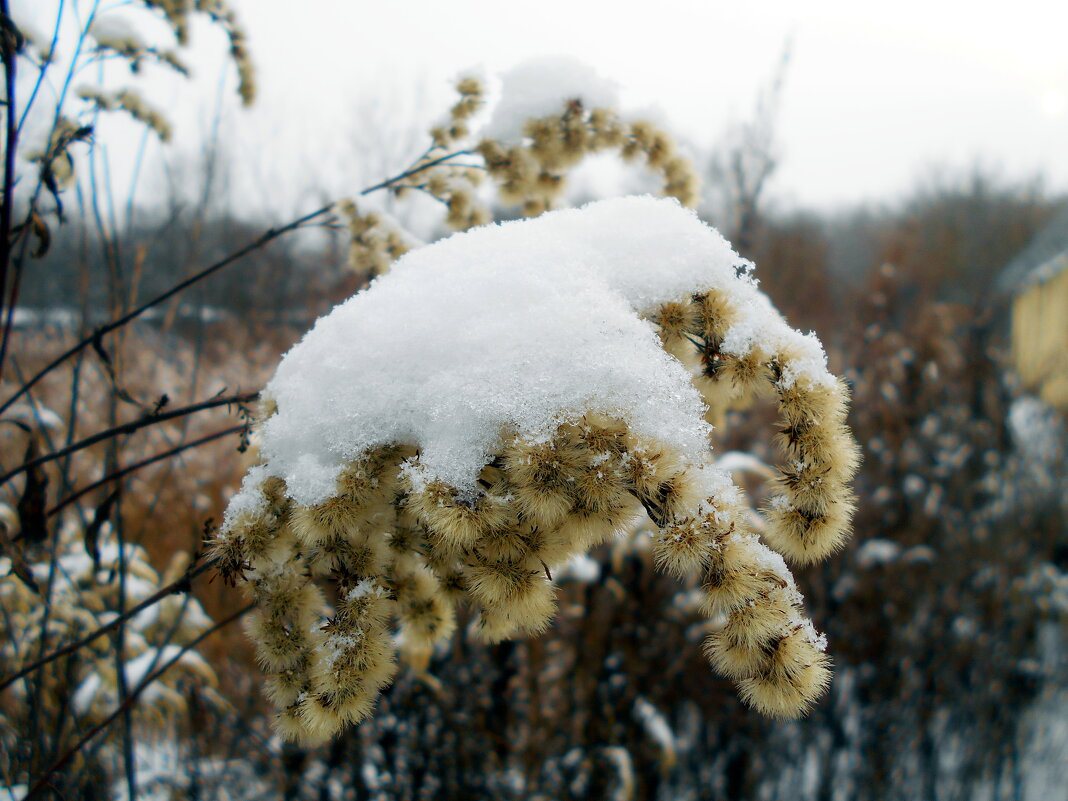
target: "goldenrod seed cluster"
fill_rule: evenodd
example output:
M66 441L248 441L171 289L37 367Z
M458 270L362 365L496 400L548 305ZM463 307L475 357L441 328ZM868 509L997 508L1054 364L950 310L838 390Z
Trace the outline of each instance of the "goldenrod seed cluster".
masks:
M79 97L90 102L95 108L101 111L121 110L156 133L163 142L170 141L172 131L170 123L160 111L150 106L137 91L128 88L111 92L107 92L91 87L83 87L78 90Z
M754 339L743 352L729 346L732 329L745 327L753 311L740 308L729 293L705 292L683 302L666 303L655 315L665 349L698 372L697 384L717 424L727 408L744 404L755 395L772 393L777 401L782 426L778 439L785 461L781 468L781 490L772 497L765 512L767 541L790 561L802 565L818 562L840 548L848 534L856 500L849 486L859 464L859 450L846 424L849 394L845 383L822 372L810 375L804 362L811 357L798 342Z
M431 147L401 175L388 183L389 190L400 197L415 191L427 193L446 206L445 223L454 230L465 230L492 221L491 210L477 192L485 174L493 180L497 198L504 205L518 207L524 217L534 217L557 206L565 190L568 173L589 156L615 150L625 162L643 160L648 168L663 175L663 195L677 198L684 206L695 207L699 201L699 179L690 160L679 154L673 137L649 121L626 122L608 108L587 109L579 98L567 102L557 114L525 122L523 142L511 144L490 138L472 142L471 118L485 105L485 89L481 79L467 75L455 84L459 97L444 121L430 128ZM350 230L350 267L360 273L381 274L404 250L397 247L397 236L372 215L360 219L351 203L340 208Z
M609 414L575 413L539 438L499 432L502 445L479 472L476 490L465 492L434 477L421 465L418 442L397 442L370 449L346 465L330 498L309 507L292 502L283 479L252 469L253 501L232 514L214 546L224 576L245 580L258 606L248 629L268 678L268 693L278 708L277 728L282 736L306 743L320 742L370 713L380 689L391 680L398 647L405 659L424 667L432 646L454 632L457 606L468 605L477 612L475 633L488 643L548 628L556 607L552 571L646 517L656 533L652 552L659 569L699 583L704 614L723 623L706 641L706 656L718 670L735 681L745 701L770 716L797 716L824 691L830 676L824 641L804 615L801 596L780 553L801 564L818 560L838 547L846 533L853 504L848 484L856 464L856 448L845 426L845 386L809 369L801 346L758 341L742 354L730 352L723 341L765 309L739 305L727 292L708 291L662 306L653 317L667 351L700 367L698 380L711 402L766 390L776 393L783 419L782 444L788 458L780 493L770 504L766 537L778 552L762 543L743 495L726 474L635 431L621 418Z
M446 224L458 231L484 224L492 220L488 209L476 196L476 189L481 182L484 171L481 165L458 163L456 159L470 155L460 143L470 135L470 120L484 104L484 89L480 80L471 76L459 79L456 87L460 97L450 110L447 120L430 128L431 147L405 172L405 177L390 184L391 190L400 196L416 191L424 192L443 203L447 208Z
M93 37L99 50L110 50L126 61L131 71L135 73L139 73L144 62L149 61L165 66L184 76L189 77L189 69L173 49L162 49L148 46L132 35L119 35L93 30Z
M500 198L504 203L521 207L524 216L535 216L553 207L565 189L567 172L589 155L616 149L625 160L635 160L644 155L647 166L664 176L663 195L676 197L683 205L694 206L699 199L699 183L690 161L677 153L674 141L667 133L648 121L624 122L611 109L586 109L579 99L569 102L559 115L528 121L524 128L526 142L512 146L490 139L482 140L476 148L485 161L489 175L498 182Z
M223 0L143 0L146 7L159 10L172 29L179 45L186 46L189 42L189 22L193 13L202 13L222 29L229 41L230 55L238 74L238 92L245 105L250 105L256 97L255 73L248 47L246 35L230 5Z
M483 107L485 90L480 79L473 76L467 76L459 79L455 87L460 97L449 111L449 121L431 127L430 134L434 147L443 151L470 135L469 125L471 118Z
M30 574L43 589L55 567L49 605L42 603L41 595L11 570L7 557L0 557L0 596L8 630L20 634L0 643L0 660L7 673L32 663L41 655L37 646L46 636L51 643L75 640L97 630L122 608L129 608L182 577L190 561L187 554L177 554L162 574L153 569L144 548L127 543L121 560L116 538L108 525L103 527L94 557L86 553L86 533L80 525L69 523L60 526L54 551L41 552L39 560L28 554ZM103 634L79 651L79 659L53 662L36 674L43 687L43 709L32 709L24 697L29 685L17 681L11 688L16 701L0 711L0 722L13 731L27 731L29 716L42 713L57 721L70 722L72 714L81 726L101 721L111 713L121 698L113 641ZM134 616L124 628L123 644L129 691L147 674L142 666L167 662L187 644L210 627L212 623L194 597L170 594L156 605ZM173 669L160 676L152 685L151 701L134 706L135 721L153 729L180 720L188 711L188 690L195 685L202 700L219 709L226 703L214 690L218 680L211 666L194 650L183 652ZM8 506L0 503L0 523L12 537L19 533L19 516ZM120 563L126 577L120 580Z
M338 204L337 209L345 223L349 234L348 266L358 273L373 276L386 272L391 264L409 250L408 243L398 229L385 222L380 215L372 212L365 214L360 213L354 201L346 200Z

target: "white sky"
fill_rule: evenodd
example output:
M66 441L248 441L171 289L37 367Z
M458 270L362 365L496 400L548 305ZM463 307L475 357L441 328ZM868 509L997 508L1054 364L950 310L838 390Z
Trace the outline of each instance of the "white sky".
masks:
M246 25L259 76L260 97L255 110L227 115L223 135L264 196L289 195L294 202L270 204L297 211L308 193L352 191L376 174L377 165L359 164L352 141L375 141L382 126L360 117L368 98L378 97L387 115L433 119L452 101L448 80L473 64L501 70L533 55L575 55L623 85L625 102L634 107L656 107L675 131L698 146L714 145L729 122L748 116L759 88L769 82L787 38L793 42L780 116L781 166L769 190L782 203L826 208L864 200L886 200L908 189L932 166L964 168L979 160L1013 178L1041 174L1052 191L1068 190L1068 3L1058 1L972 2L712 2L661 0L639 5L620 2L468 0L391 2L355 0L232 0ZM223 41L198 26L195 62L200 65L197 86L172 86L168 106L177 123L178 149L196 153L217 86ZM385 134L385 148L402 133L403 125Z

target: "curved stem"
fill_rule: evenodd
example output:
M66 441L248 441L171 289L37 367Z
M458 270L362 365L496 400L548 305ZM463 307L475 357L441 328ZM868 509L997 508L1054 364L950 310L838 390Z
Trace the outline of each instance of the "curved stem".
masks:
M107 429L63 448L30 460L0 476L0 485L4 484L16 475L84 449L100 442L172 419L182 417L212 408L250 402L256 399L260 393L247 393L247 394L219 397L166 412L148 415L133 421Z
M142 468L180 453L235 433L239 433L247 429L246 424L227 428L213 433L193 441L185 443L147 458L111 473L72 494L58 503L47 512L47 516L52 517L67 506L83 497L94 490L106 485Z

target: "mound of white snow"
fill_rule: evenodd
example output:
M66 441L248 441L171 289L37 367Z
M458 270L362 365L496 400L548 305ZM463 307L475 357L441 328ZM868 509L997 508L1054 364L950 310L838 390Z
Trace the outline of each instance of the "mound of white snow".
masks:
M704 406L687 369L661 348L652 324L640 318L664 303L710 288L730 292L741 305L766 303L745 271L735 269L745 263L719 234L673 200L635 197L604 201L527 220L477 228L406 254L387 274L328 314L286 355L264 393L276 401L278 412L263 427L262 452L265 461L231 505L230 516L255 501L250 492L267 474L283 478L295 502L312 505L332 496L342 466L369 448L394 442L418 444L425 474L469 490L506 431L537 439L548 435L563 421L593 410L625 418L635 432L663 442L697 464L707 462L709 426L703 421ZM765 335L803 339L771 311ZM744 338L757 335L750 324Z

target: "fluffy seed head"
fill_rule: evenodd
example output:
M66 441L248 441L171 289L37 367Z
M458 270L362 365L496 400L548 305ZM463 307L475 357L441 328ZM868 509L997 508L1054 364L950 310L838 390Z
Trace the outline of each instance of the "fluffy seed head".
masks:
M457 554L471 547L479 538L492 531L506 527L510 522L509 505L501 498L484 493L472 499L464 498L454 489L439 481L430 481L421 491L412 493L408 500L409 507L427 527L432 547L442 556Z
M766 672L742 679L739 683L739 689L744 701L765 715L782 718L794 718L804 715L825 691L830 682L830 660L798 631L781 639L770 656L770 666Z
M710 616L727 613L754 602L773 588L790 586L791 580L788 573L784 574L785 567L768 558L770 551L751 534L732 533L721 540L713 551L703 579L702 588L705 595L703 610Z
M715 545L715 532L703 517L685 519L661 529L653 544L653 555L658 568L679 578L683 578L700 570L707 562Z
M587 461L587 454L582 447L572 440L563 436L558 436L548 442L536 443L515 442L504 451L503 470L509 482L516 506L526 518L546 527L551 527L559 523L574 505L570 487L583 475Z
M471 596L485 608L494 610L497 614L507 619L516 630L532 633L540 632L546 628L555 610L554 590L539 566L533 566L526 562L489 562L470 566L467 571Z
M301 542L309 546L316 546L329 539L339 539L346 538L352 530L358 528L362 517L362 508L347 498L336 496L314 506L299 506L294 508L291 514L290 523L293 531Z
M472 602L479 612L474 634L487 642L546 628L556 607L551 572L571 558L636 522L644 509L656 530L650 553L659 568L682 577L700 576L703 613L725 619L705 646L716 668L739 682L745 700L770 715L794 715L805 709L827 684L827 662L801 609L802 600L782 559L752 532L764 529L742 493L695 443L686 452L628 430L627 413L597 414L584 408L558 410L560 422L530 432L522 419L502 424L481 443L486 461L468 485L448 474L463 492L430 474L431 442L370 448L343 467L331 499L294 509L280 480L264 483L260 499L243 496L240 515L216 550L230 561L229 575L250 574L260 609L249 625L263 665L273 672L267 692L282 710L277 728L283 735L311 744L370 713L378 693L394 672L396 646L425 670L435 642L453 632L456 603ZM857 464L857 449L846 427L846 385L828 379L818 345L792 331L760 297L740 262L720 286L645 309L667 350L689 370L715 421L761 392L777 392L783 429L779 439L787 458L780 494L766 512L767 540L794 561L812 562L838 547L848 528L853 503L848 484ZM526 141L513 145L487 141L476 147L502 198L534 216L552 207L560 196L568 168L599 148L618 147L664 174L666 191L694 197L692 169L658 127L644 122L622 124L613 114L574 102L560 112L525 126ZM444 151L432 149L416 178L396 188L427 191L448 206L448 222L457 228L474 224L484 212L465 165L428 164ZM353 209L348 222L353 241L389 263L406 245L380 218ZM441 148L464 136L483 93L478 83L460 83L460 98L434 137ZM305 590L312 580L330 584L331 610L317 590ZM740 285L727 285L733 271Z
M788 496L774 497L766 511L768 525L765 535L769 543L792 563L802 565L818 562L840 549L849 535L852 515L855 505L851 491L842 490L840 497L825 504L822 512L810 511L795 505Z

